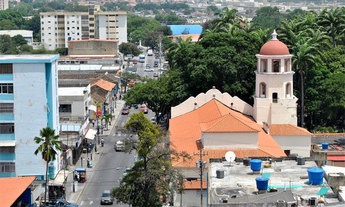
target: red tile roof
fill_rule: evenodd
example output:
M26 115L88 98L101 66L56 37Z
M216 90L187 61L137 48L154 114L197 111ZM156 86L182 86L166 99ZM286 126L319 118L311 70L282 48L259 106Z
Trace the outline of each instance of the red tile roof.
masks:
M234 132L239 131L251 133L258 133L258 149L207 149L203 150L209 154L204 157L206 161L210 158L220 158L224 157L227 151L233 151L238 158L251 157L277 157L286 156L284 152L272 136L267 134L260 125L255 122L252 118L229 108L217 100L214 99L195 110L169 120L170 122L170 148L179 152L186 151L193 159L177 160L172 161L175 167L195 167L195 163L198 158L197 156L193 156L193 153L199 152L197 141L201 139L201 134L202 130L210 129L210 131L219 132Z
M95 85L96 85L103 89L108 91L112 91L115 86L115 84L105 80L101 79L99 79L99 80L91 84L91 87Z
M201 181L199 180L193 180L189 181L185 180L183 182L183 188L187 190L200 190L201 185L200 187ZM202 188L205 189L207 189L207 180L203 180L202 184Z
M313 137L322 136L328 137L331 136L341 136L345 135L345 133L316 133L318 134L313 134Z
M4 178L0 178L0 207L7 207L12 205L17 199L30 185L35 179L37 177L33 176L31 177L16 177Z
M273 124L269 125L270 134L274 136L275 135L313 135L307 129L289 124Z

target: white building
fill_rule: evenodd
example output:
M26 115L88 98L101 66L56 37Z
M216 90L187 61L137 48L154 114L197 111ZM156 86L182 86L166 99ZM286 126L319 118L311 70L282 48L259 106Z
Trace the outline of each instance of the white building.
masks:
M11 37L15 37L13 36L19 35L23 36L25 40L26 40L28 45L32 45L33 41L33 31L29 30L0 30L0 35L9 35Z
M34 137L40 136L40 130L48 126L55 130L55 134L58 134L59 130L58 98L57 93L58 84L57 61L59 55L41 55L1 55L0 58L0 177L37 176L37 180L44 180L46 172L46 163L42 158L41 154L35 155L34 151L40 146L34 142ZM60 153L58 152L56 160L49 163L48 174L49 178L54 178L60 169Z
M9 0L0 0L0 10L5 10L9 8L8 1Z
M90 7L88 12L46 12L40 13L41 23L41 41L45 48L51 50L58 48L67 48L69 39L70 40L103 39L104 40L118 40L120 45L123 42L127 42L127 12L103 12L91 6Z

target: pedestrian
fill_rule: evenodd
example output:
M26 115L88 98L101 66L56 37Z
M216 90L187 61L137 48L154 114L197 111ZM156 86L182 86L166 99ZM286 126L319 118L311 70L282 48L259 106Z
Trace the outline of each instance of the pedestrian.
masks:
M95 124L95 120L93 118L92 120L93 128Z
M78 176L77 172L74 176L74 180L77 181L78 181Z
M122 99L122 95L120 93L119 99L121 100Z

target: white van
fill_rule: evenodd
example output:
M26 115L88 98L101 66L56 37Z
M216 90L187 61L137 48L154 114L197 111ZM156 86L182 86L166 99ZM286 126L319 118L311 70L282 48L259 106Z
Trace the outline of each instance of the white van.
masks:
M119 141L116 142L114 146L115 151L124 151L125 147L124 142L119 140Z

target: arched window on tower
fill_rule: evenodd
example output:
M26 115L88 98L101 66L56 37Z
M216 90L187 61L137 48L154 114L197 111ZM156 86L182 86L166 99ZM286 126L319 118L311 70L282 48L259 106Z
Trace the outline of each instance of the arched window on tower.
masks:
M280 61L278 60L273 60L272 67L273 72L280 72Z
M260 98L266 98L266 84L264 83L260 83L259 86L259 94Z
M267 61L268 60L264 59L262 60L261 61L261 67L259 68L261 68L260 72L267 72Z
M290 98L292 93L291 92L291 83L287 83L286 86L286 98Z
M289 72L290 70L290 59L285 59L285 72Z

